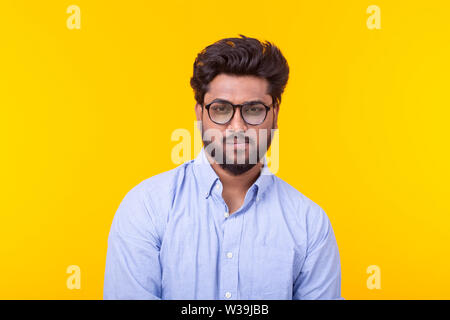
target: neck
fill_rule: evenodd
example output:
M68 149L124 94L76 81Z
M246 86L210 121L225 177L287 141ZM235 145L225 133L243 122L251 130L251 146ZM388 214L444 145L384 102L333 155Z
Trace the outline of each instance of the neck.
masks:
M252 184L256 181L260 174L263 164L259 162L249 170L242 174L238 175L234 175L225 170L206 153L209 162L221 181L224 189L235 190L240 193L241 192L245 194Z

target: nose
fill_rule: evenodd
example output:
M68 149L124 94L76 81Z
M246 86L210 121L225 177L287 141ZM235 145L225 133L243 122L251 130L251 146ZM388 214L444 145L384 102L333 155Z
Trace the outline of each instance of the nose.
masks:
M243 131L245 132L247 129L247 125L246 123L241 116L240 107L237 107L236 111L233 117L229 123L229 124L227 129L234 132Z

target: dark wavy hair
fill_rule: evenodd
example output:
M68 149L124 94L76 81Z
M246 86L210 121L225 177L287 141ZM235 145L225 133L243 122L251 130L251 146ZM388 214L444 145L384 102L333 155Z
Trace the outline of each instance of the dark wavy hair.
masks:
M224 38L208 46L199 53L195 60L193 68L193 75L190 81L190 85L194 89L195 99L198 104L203 104L204 96L209 89L209 84L218 74L223 73L233 75L251 75L264 78L269 82L268 94L272 96L274 104L279 105L281 102L281 96L287 83L289 76L289 67L285 58L277 47L268 41L263 42L240 34L241 38Z

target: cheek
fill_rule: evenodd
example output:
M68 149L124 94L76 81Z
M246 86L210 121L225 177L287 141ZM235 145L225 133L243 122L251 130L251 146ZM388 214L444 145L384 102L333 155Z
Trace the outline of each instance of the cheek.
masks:
M209 142L213 142L218 144L222 144L223 140L223 137L225 137L225 133L219 128L212 123L206 120L202 122L202 139L207 141Z
M256 131L256 142L260 143L260 142L264 141L269 137L270 137L272 126L272 119L270 119L270 122L269 122L263 126L259 127Z

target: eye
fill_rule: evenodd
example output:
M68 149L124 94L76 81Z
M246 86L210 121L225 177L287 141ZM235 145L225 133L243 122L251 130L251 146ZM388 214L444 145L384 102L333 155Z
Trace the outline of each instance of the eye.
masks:
M251 105L246 108L245 112L249 114L257 114L261 113L265 111L265 107L263 105L259 104L255 105Z
M230 109L228 105L224 104L214 104L210 107L213 112L220 113L225 113L229 111Z

